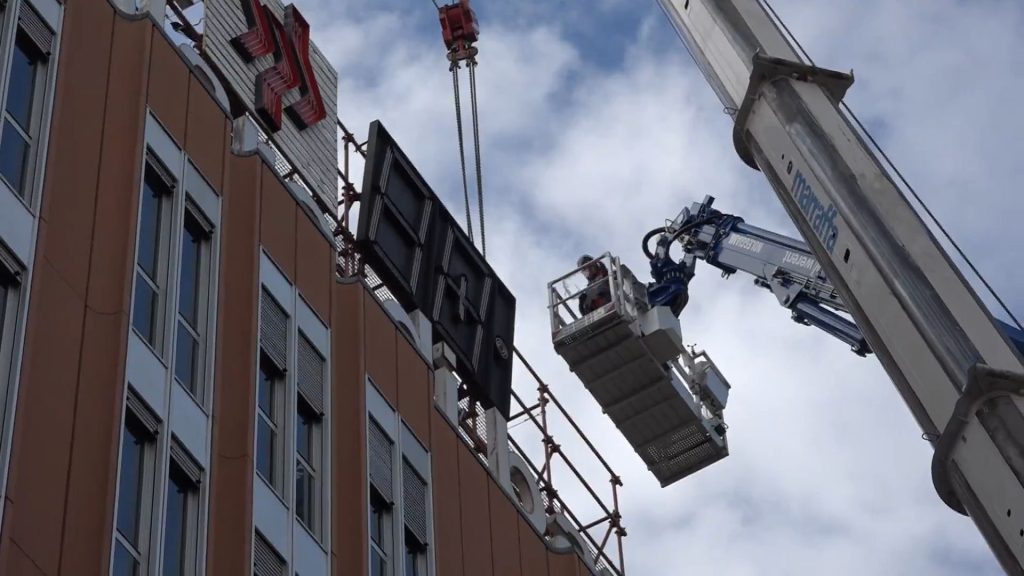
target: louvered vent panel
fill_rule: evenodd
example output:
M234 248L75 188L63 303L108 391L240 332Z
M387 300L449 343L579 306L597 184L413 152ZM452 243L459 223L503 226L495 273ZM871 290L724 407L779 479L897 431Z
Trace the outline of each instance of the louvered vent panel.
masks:
M270 359L282 370L287 370L288 328L288 318L286 313L271 295L264 288L261 292L261 315L260 342L263 350Z
M369 474L371 483L389 503L394 503L392 457L394 444L379 425L371 417L369 427L368 441L369 447Z
M199 464L185 448L178 443L176 439L171 441L170 450L170 454L172 459L189 479L197 486L202 482L202 468Z
M283 576L285 569L285 562L281 557L272 547L261 534L256 533L255 538L253 556L253 570L254 576Z
M404 517L407 528L424 544L428 542L427 501L427 484L411 465L403 459L403 469L402 473Z
M41 17L28 3L22 3L19 14L19 25L24 33L37 47L45 56L49 56L53 48L53 40L54 34Z
M134 390L129 389L126 400L128 410L133 414L135 418L139 423L150 435L155 437L159 431L160 420L144 401L136 394Z
M324 414L324 384L325 360L305 336L300 336L298 348L298 390L313 410L320 414Z

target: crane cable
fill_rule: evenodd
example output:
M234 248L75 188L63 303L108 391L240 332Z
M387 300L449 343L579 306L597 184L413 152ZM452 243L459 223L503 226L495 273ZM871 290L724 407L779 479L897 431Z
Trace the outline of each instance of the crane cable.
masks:
M470 89L470 103L475 164L479 225L482 254L486 259L486 230L484 204L484 191L483 187L479 121L475 71L477 64L474 52L465 61L469 73ZM471 205L465 155L465 148L459 77L460 64L454 49L449 52L450 68L453 78L453 86L457 126L457 132L464 196L467 231L470 241L475 242L474 238L471 211Z
M482 254L486 259L486 238L485 227L484 196L482 176L482 166L480 140L475 71L477 64L475 56L470 58L468 66L470 83L471 107L475 155L475 167L476 171L480 234L481 240Z
M899 179L960 257L993 297L1002 309L1014 323L1018 329L1024 330L1024 326L1017 318L963 250L921 197L862 122L845 101L838 103L841 107L884 160L888 166ZM759 0L771 14L776 22L799 50L810 65L816 65L811 57L796 37L789 29L768 0Z
M466 231L471 244L475 244L473 229L472 212L466 163L465 142L459 75L462 61L466 62L470 85L469 89L473 139L480 235L482 255L486 258L486 230L478 105L476 84L477 48L473 45L479 38L479 29L475 14L469 6L471 0L461 0L442 6L435 0L431 0L440 17L442 37L447 48L447 57L450 63L454 98L458 144L466 219Z
M461 172L464 195L465 212L467 231L470 242L474 242L474 238L471 213L464 146L464 138L462 121L461 102L458 71L460 67L458 60L452 59L450 67L452 74L457 127L458 144L461 167Z

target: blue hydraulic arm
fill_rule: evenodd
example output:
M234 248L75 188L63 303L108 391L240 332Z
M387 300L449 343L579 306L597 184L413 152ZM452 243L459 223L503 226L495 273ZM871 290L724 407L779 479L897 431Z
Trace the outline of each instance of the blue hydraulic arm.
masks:
M714 198L708 195L703 201L683 210L677 218L665 228L653 230L645 239L645 251L651 259L652 275L655 281L649 288L649 299L652 305L670 305L677 315L686 302L686 286L693 275L695 260L700 259L721 270L724 277L741 271L753 275L755 285L770 290L782 305L790 310L794 321L818 328L848 344L855 353L862 356L871 351L860 329L845 315L848 311L834 286L825 275L807 245L803 242L747 224L739 217L722 213L712 208ZM685 255L679 263L675 262L669 254L670 247L678 241ZM659 236L656 250L652 253L646 244L655 236Z

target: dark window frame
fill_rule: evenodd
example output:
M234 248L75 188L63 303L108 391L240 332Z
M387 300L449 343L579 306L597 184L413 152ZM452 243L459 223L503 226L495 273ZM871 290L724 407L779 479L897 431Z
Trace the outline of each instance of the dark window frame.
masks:
M9 257L4 246L0 242L0 430L6 429L5 422L8 415L7 411L8 399L15 390L14 367L18 364L15 344L19 330L21 288L20 279L20 269L15 268L14 260Z
M168 279L170 267L172 237L170 224L174 210L173 202L178 182L152 150L147 153L141 190L134 272L135 276L135 285L132 303L132 329L160 358L164 358L166 325L168 304ZM140 324L140 289L148 290L153 296L148 307L149 323L148 335ZM153 271L148 269L141 260L143 247L150 245L144 242L144 233L152 242ZM153 199L155 213L152 223L152 230L145 229L147 199Z
M7 89L4 94L4 106L0 113L0 153L4 150L6 137L12 137L7 131L8 126L14 130L14 134L25 146L15 182L4 171L0 162L0 177L19 199L31 209L36 196L40 136L44 118L48 115L52 96L52 85L54 78L51 68L51 52L56 36L47 26L28 2L20 2L14 5L19 18L4 67L8 77ZM28 126L24 126L19 118L9 110L12 89L16 87L11 81L16 52L23 54L30 62L32 76L28 84L27 104L28 108Z
M200 511L201 491L198 465L191 461L179 461L179 458L188 458L187 454L181 457L176 454L184 454L183 449L179 448L170 455L167 473L165 495L166 499L162 521L164 541L162 564L161 570L162 576L195 576L198 572L198 552L200 547L201 531ZM168 573L168 522L170 518L170 501L172 489L182 495L181 503L183 508L179 530L180 539L178 555L178 572Z
M404 531L404 576L427 576L428 572L427 559L428 546L417 538L407 526Z
M394 538L393 533L394 507L376 488L371 485L368 506L370 570L371 576L393 576L394 560ZM374 553L381 564L381 570L375 573Z
M323 451L323 419L321 414L306 401L302 394L296 394L295 435L296 446L295 455L295 506L296 518L316 539L321 536L323 491L322 485ZM300 467L308 480L308 491L303 491L308 497L301 504L299 500L300 486ZM306 435L306 455L299 448L299 438ZM303 422L309 423L305 426L305 435L299 433Z
M284 415L284 399L287 388L287 380L285 368L279 366L261 349L258 370L256 413L257 418L256 441L256 457L255 468L257 473L279 497L283 497L285 489L285 464L283 453L285 428ZM259 462L260 456L260 423L265 423L272 436L269 443L269 474L265 474L260 468ZM269 376L268 381L271 413L267 414L261 402L260 388L262 384L264 372Z
M207 334L214 280L212 272L213 256L212 246L214 229L202 212L190 199L186 199L180 230L177 265L178 287L175 321L175 357L173 363L174 379L202 406L206 407L207 389L207 359L209 355ZM184 265L186 242L190 238L196 239L195 264L192 291L194 318L190 319L182 313L183 295L185 291ZM188 338L192 348L187 382L182 380L178 362L182 361L181 346L183 337Z
M114 533L114 557L115 569L119 550L126 552L134 560L137 573L146 573L152 560L153 540L153 522L158 515L155 506L155 465L158 436L158 424L154 415L146 408L133 391L129 390L129 402L125 409L121 445L118 462L119 466ZM129 437L133 438L138 450L135 472L138 476L134 481L134 528L135 534L125 534L120 525L126 503L125 469L125 451Z

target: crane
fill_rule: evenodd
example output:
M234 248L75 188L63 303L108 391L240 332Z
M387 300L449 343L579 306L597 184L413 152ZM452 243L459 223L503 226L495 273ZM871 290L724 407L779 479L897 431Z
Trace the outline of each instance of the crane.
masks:
M805 243L746 223L742 218L719 212L712 207L715 197L707 196L703 201L683 210L666 228L656 228L646 235L642 247L650 261L654 282L649 289L649 304L655 306L667 304L687 288L688 279L694 275L689 272L684 282L667 281L666 272L681 265L671 258L670 249L677 240L685 251L682 266L689 271L693 270L695 259L701 259L721 270L726 277L739 271L752 275L757 286L770 290L783 306L791 310L794 321L818 328L849 345L854 353L863 356L871 351L859 328L846 315L848 311L836 288L828 279ZM655 236L660 236L655 251L650 250L649 241Z
M577 319L567 302L592 286L570 287L569 279L585 270L577 269L549 284L553 344L664 486L728 455L723 412L728 384L706 356L687 352L679 342L677 317L689 299L687 286L699 258L729 274L741 271L754 275L756 284L772 291L797 321L815 326L848 344L855 353L877 357L934 450L931 471L937 495L954 511L970 516L1007 574L1024 575L1024 337L995 319L916 210L842 100L854 81L853 74L822 68L803 56L765 0L657 0L734 123L731 139L742 162L763 174L804 240L789 239L711 210L711 198L686 210L669 225L643 238L655 282L644 295L637 288L632 272L607 253L609 303ZM684 256L677 262L668 252L677 240L683 245ZM658 235L654 251L648 244Z
M715 197L708 195L702 201L682 210L670 224L654 229L645 236L642 247L651 264L653 281L648 288L649 306L669 305L680 291L688 290L687 283L692 278L695 260L702 260L721 271L724 278L741 271L753 277L755 286L770 290L782 306L790 310L794 322L818 328L848 345L855 354L865 356L871 352L861 332L848 316L848 312L834 285L827 278L805 242L747 224L742 217L722 213L712 207ZM997 319L999 327L1019 350L1024 351L1024 331ZM682 284L666 277L665 271L680 266L690 271ZM680 264L671 257L670 248L677 241L685 252ZM656 249L652 251L649 244L654 237L658 237Z

